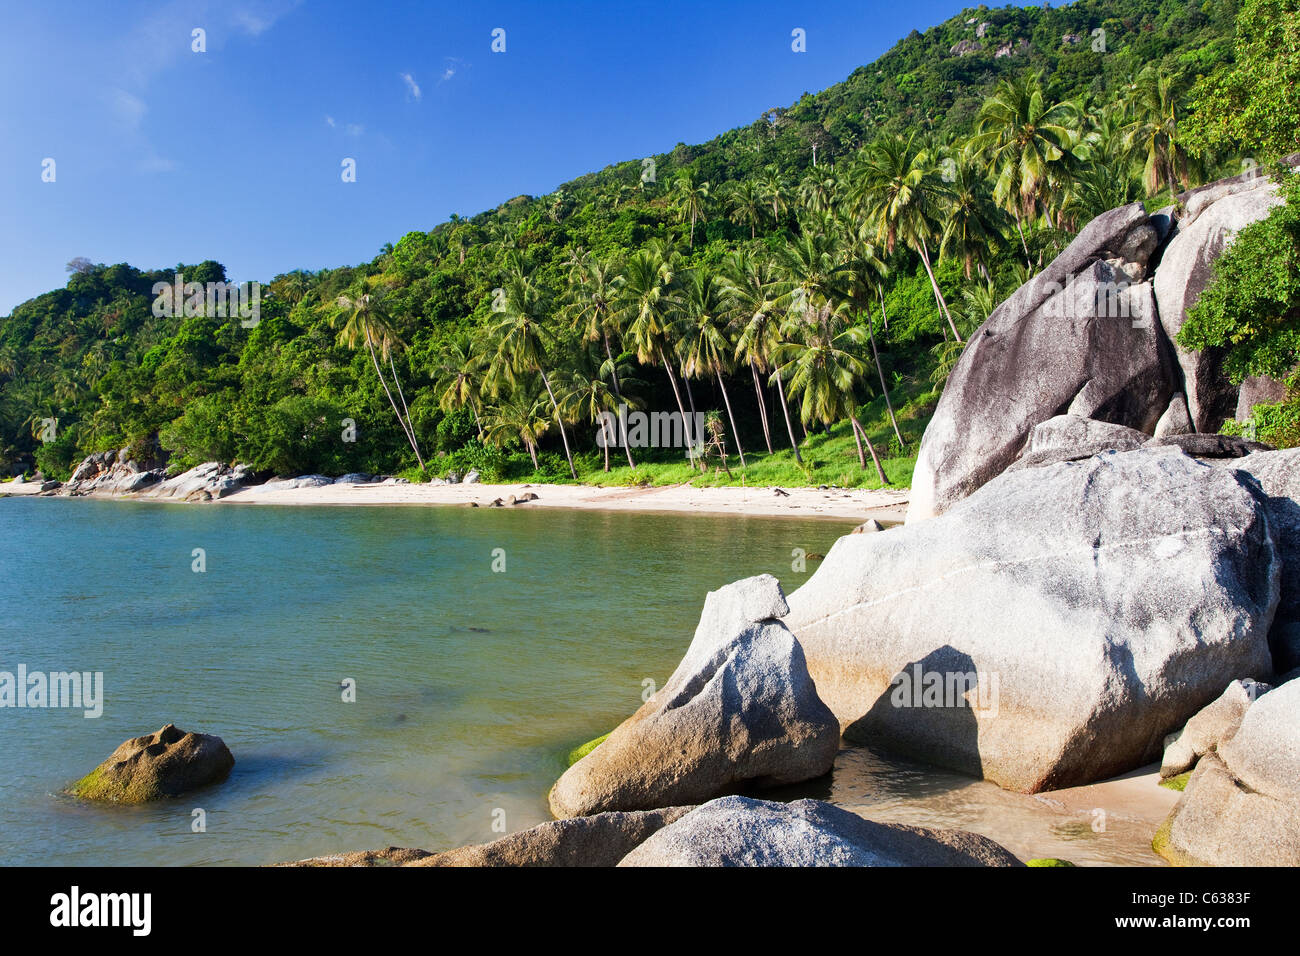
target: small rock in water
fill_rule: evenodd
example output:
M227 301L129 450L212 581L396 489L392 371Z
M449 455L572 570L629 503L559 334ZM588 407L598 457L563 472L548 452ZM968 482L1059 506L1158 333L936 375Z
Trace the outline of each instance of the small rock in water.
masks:
M105 761L71 788L72 795L86 799L122 803L141 803L178 795L205 785L225 780L235 762L233 755L218 736L183 732L170 723L155 733L127 740Z

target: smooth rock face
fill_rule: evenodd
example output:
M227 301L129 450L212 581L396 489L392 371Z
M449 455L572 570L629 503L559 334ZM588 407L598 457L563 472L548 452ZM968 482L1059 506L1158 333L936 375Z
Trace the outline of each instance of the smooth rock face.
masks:
M1242 382L1239 389L1235 418L1239 423L1250 420L1255 404L1274 404L1285 400L1287 390L1284 383L1267 376L1248 376Z
M1284 450L1261 452L1224 462L1225 466L1247 473L1257 480L1267 497L1265 506L1282 559L1279 602L1269 639L1276 673L1289 672L1300 666L1300 447Z
M1151 433L1176 390L1174 371L1155 316L1150 284L1141 281L1159 236L1139 203L1105 213L1088 224L1056 260L1001 304L969 341L945 387L934 416L923 437L913 480L908 522L937 515L1002 472L1020 453L1035 426L1065 412Z
M1154 844L1159 852L1180 864L1300 866L1300 682L1290 682L1262 695L1249 709L1235 735L1201 758L1179 801Z
M574 867L614 867L631 851L651 835L685 815L692 807L672 807L658 810L601 813L593 816L551 821L486 844L465 847L424 857L407 865L435 867L528 867L551 866Z
M730 796L707 802L656 833L624 857L619 866L736 867L785 866L1020 866L1020 860L998 844L982 836L959 830L939 830L872 822L828 803L806 799L787 804Z
M1136 429L1075 415L1068 414L1054 417L1037 425L1032 429L1024 450L1007 470L1014 470L1065 461L1084 459L1106 451L1130 451L1141 447L1148 439L1148 435Z
M1231 469L1197 463L1175 449L1146 449L1004 474L940 518L880 534L840 537L814 575L790 597L786 621L801 642L819 693L837 715L850 741L876 744L1027 792L1084 784L1115 775L1159 758L1164 740L1239 676L1272 674L1266 633L1277 603L1279 560L1257 486Z
M1179 221L1177 232L1165 247L1153 283L1161 326L1175 350L1183 375L1190 414L1198 432L1217 433L1224 420L1236 416L1238 392L1222 372L1223 353L1216 348L1200 352L1183 348L1177 342L1177 335L1187 320L1187 315L1211 280L1213 263L1231 243L1239 229L1265 218L1282 200L1274 183L1265 178L1245 179L1239 177L1195 191L1187 201L1186 213Z
M1186 397L1182 393L1178 393L1173 396L1167 409L1158 422L1154 432L1154 438L1161 439L1173 436L1188 434L1194 431L1186 401Z
M140 803L179 795L199 787L224 780L236 761L222 740L217 736L184 732L169 723L155 733L127 740L105 761L70 789L73 795L87 799L124 803Z
M773 786L815 778L829 772L839 747L839 728L833 714L818 697L798 642L779 619L788 609L777 579L763 575L734 583L709 594L692 643L668 683L594 750L567 770L550 793L550 810L560 818L617 810L634 810L693 804L748 786Z
M1160 775L1166 778L1178 775L1193 767L1199 758L1233 736L1256 698L1270 690L1270 685L1248 679L1233 681L1221 696L1190 719L1182 730L1170 735L1166 740Z

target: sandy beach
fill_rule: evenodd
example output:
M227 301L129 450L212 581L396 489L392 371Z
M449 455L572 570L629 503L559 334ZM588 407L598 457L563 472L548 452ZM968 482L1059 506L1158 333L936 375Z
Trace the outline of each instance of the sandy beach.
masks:
M903 520L909 493L905 490L858 490L802 488L783 489L784 495L771 488L708 487L699 488L688 485L653 487L603 487L572 485L521 484L389 485L333 485L316 488L281 488L271 484L247 487L221 499L221 503L265 505L468 505L490 506L498 499L504 507L588 509L622 511L728 514L771 517L819 517L859 521L874 518L883 522ZM512 506L510 501L532 493L538 499Z
M519 483L511 484L339 484L317 487L290 488L277 481L243 488L213 503L224 504L325 506L386 505L488 507L499 498L502 507L555 508L622 511L745 515L760 517L819 517L860 522L873 518L885 524L904 520L909 496L909 489L842 489L743 487L694 487L688 484L654 487L607 487ZM0 485L0 494L33 495L40 493L36 483ZM115 495L91 493L88 497L175 501L143 495ZM511 502L530 493L538 498L512 506Z

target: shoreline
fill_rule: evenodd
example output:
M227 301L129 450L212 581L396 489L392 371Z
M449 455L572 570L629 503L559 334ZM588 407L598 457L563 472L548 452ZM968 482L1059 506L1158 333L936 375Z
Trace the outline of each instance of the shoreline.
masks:
M783 488L784 496L770 487L695 487L687 484L643 487L614 487L523 483L501 484L480 483L443 485L370 483L291 488L278 487L275 482L244 487L208 504L352 507L356 506L468 506L491 507L498 498L502 508L597 510L627 512L725 515L756 517L821 518L861 522L874 518L882 522L901 522L905 516L911 489L824 489L803 487ZM143 494L104 494L91 492L78 498L193 503L173 498L158 498ZM0 492L22 496L40 496L39 486L4 483ZM538 499L511 505L510 500L532 492Z

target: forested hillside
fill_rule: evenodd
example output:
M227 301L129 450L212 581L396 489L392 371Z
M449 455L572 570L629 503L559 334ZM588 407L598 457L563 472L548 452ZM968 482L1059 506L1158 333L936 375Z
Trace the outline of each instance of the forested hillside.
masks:
M473 466L490 478L668 480L689 477L693 466L677 452L596 448L599 413L618 407L707 413L714 442L755 481L790 477L847 484L906 481L922 428L965 338L1001 300L1062 248L1085 221L1105 210L1139 198L1164 203L1172 193L1299 148L1293 80L1300 83L1295 0L1139 0L1084 0L1063 8L975 8L923 33L915 32L838 85L758 114L751 125L579 177L540 197L518 196L477 215L410 232L363 265L267 277L256 327L216 315L154 316L155 282L225 280L216 261L151 270L74 262L67 286L25 302L0 322L0 467L63 477L87 453L131 444L138 458L169 459L175 469L206 460L240 461L273 473L402 472L415 479ZM1273 324L1297 321L1284 305Z

